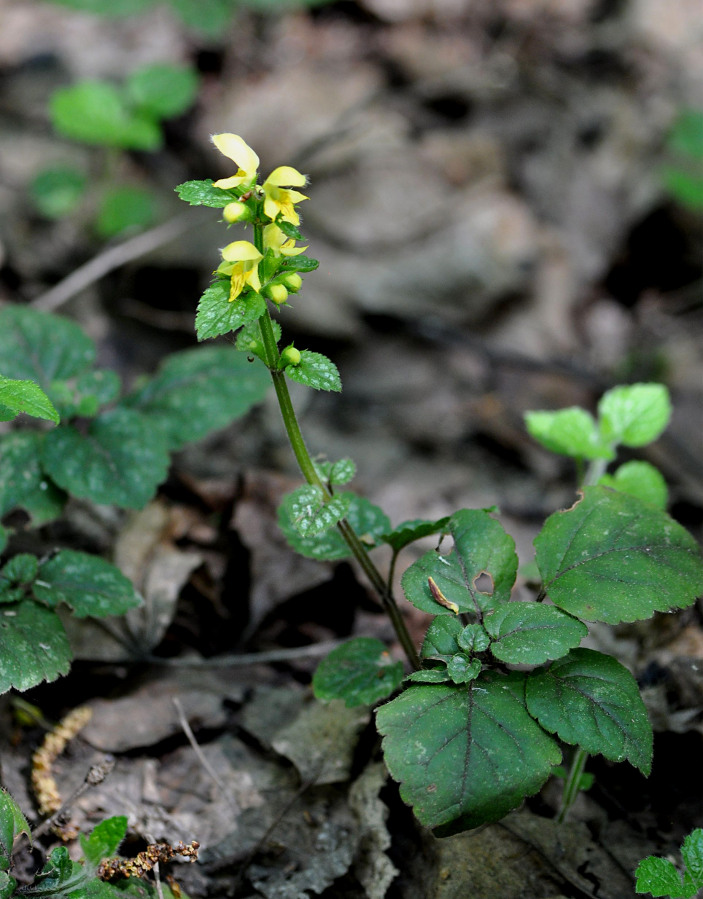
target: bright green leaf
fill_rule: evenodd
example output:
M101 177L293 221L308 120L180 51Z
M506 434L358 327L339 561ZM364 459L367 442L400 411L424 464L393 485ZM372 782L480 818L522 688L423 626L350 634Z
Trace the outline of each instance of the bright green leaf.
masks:
M129 230L143 230L153 223L157 214L155 196L150 190L131 186L119 186L109 189L103 194L99 206L95 226L98 235L103 238L110 238Z
M668 501L668 491L665 479L658 469L646 461L634 460L623 464L611 475L607 474L601 477L598 483L616 490L632 495L643 501L660 509L665 509Z
M667 388L663 385L651 383L620 386L607 391L602 397L598 405L600 432L604 440L631 447L641 447L657 439L667 426L671 413L671 405Z
M560 750L529 715L521 701L516 697L511 680L523 680L520 674L509 678L483 675L467 686L432 684L412 684L400 696L379 708L376 718L378 729L382 735L385 760L391 774L400 784L401 797L411 805L419 821L425 826L438 829L438 835L444 836L500 819L526 797L536 792L548 778L551 768L561 760Z
M189 181L178 185L175 189L180 199L194 206L201 205L214 208L223 208L232 201L236 199L236 194L232 191L214 187L212 179Z
M247 323L257 320L266 310L266 301L262 295L252 291L242 294L233 302L229 303L230 284L229 280L217 280L204 292L199 302L195 323L197 335L200 341L235 331Z
M615 456L611 449L600 437L595 420L587 411L579 407L572 407L556 411L533 411L525 413L525 418L527 429L531 436L552 452L576 458L587 459L611 459Z
M0 871L6 871L10 866L12 858L12 851L15 840L19 835L24 834L31 838L30 827L20 808L9 793L0 788Z
M565 742L578 745L590 754L600 754L613 761L620 762L627 759L647 776L651 770L652 747L652 729L636 681L630 672L614 658L593 650L579 648L553 663L547 668L531 673L527 680L526 697L528 710L548 732L554 733Z
M588 628L580 621L554 607L532 602L508 603L484 618L484 627L493 640L490 649L494 657L509 664L539 665L548 660L557 659L567 654L569 650L577 646L588 633Z
M338 699L344 700L347 707L362 705L371 705L388 696L399 686L403 678L403 662L393 660L382 642L373 638L359 637L351 640L333 650L318 666L313 679L313 690L316 698L327 701Z
M231 0L169 0L171 5L185 24L206 36L213 38L219 38L224 33L232 18L235 7Z
M672 197L684 206L698 212L703 211L703 174L692 173L679 168L668 166L663 169L661 174L662 182Z
M30 599L5 607L0 607L0 694L12 688L23 691L44 681L52 681L68 672L71 658L71 651L62 623L55 613Z
M89 499L97 503L118 505L124 508L142 508L153 496L158 486L167 476L169 457L165 441L160 432L152 427L148 418L133 410L122 408L114 408L93 419L84 432L72 426L59 426L44 436L43 462L49 475L58 485L77 497Z
M150 426L162 432L171 450L179 449L187 443L201 439L209 433L222 428L244 415L265 396L271 384L269 373L263 366L250 364L244 356L233 351L230 346L212 346L193 349L171 354L147 383L124 401L125 405L138 411L148 418Z
M55 609L61 603L68 605L77 617L102 617L122 614L140 605L141 601L132 584L114 565L96 555L65 549L60 551L40 565L39 573L33 587L35 597Z
M341 391L341 381L338 370L334 363L325 356L319 353L303 350L301 354L301 360L299 364L294 366L288 366L285 370L290 379L317 390Z
M103 821L94 828L88 837L81 832L80 837L81 848L86 861L92 866L97 867L102 860L115 855L119 846L127 833L128 820L126 816L114 816Z
M29 188L31 199L40 214L49 219L59 219L71 213L77 206L84 194L87 182L87 177L82 171L70 166L54 166L42 170L33 179Z
M37 384L28 380L14 380L0 376L0 421L7 421L22 413L38 418L59 423L59 415L49 398Z
M128 96L133 104L157 119L165 119L182 114L193 104L198 90L198 76L192 69L168 64L154 64L137 70L129 74L125 85Z
M459 611L475 614L479 611L485 612L495 608L508 600L516 575L518 563L514 541L485 510L460 510L451 517L448 529L454 540L455 546L451 554L444 556L432 551L425 554L406 570L401 581L407 600L423 611L438 615L451 614L450 609L435 598L428 582L430 577L448 602L457 606ZM479 588L478 576L488 573L493 584L491 593Z
M703 561L698 547L692 536L665 513L626 494L596 486L585 488L583 498L568 510L550 515L535 542L537 561L548 596L556 606L581 619L616 624L650 617L655 612L690 606L703 589Z

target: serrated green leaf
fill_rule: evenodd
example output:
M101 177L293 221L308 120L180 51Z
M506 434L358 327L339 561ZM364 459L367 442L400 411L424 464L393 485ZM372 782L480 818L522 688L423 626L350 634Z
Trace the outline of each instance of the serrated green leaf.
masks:
M23 895L40 898L51 896L61 899L84 899L84 891L88 883L88 875L84 867L78 863L72 861L65 847L61 846L52 851L41 872L36 875L34 884L22 888Z
M695 894L695 888L687 889L683 886L681 876L672 863L667 859L651 856L640 862L636 870L636 893L647 893L655 897L670 897L670 899L691 899Z
M378 710L376 718L378 730L383 736L383 751L390 774L399 782L402 799L411 805L419 821L425 826L438 829L438 835L445 836L500 819L526 797L536 792L548 778L551 768L561 760L560 750L529 715L513 691L517 687L509 681L523 676L504 677L483 675L467 686L424 684L414 684Z
M197 94L199 81L196 73L190 68L165 64L154 64L134 71L128 75L125 86L128 97L135 106L143 110L156 119L165 119L184 113L193 103Z
M257 355L265 363L266 357L258 321L254 321L242 327L237 333L235 343L236 349L245 353ZM281 340L282 331L280 324L276 321L272 320L272 324L276 345Z
M125 149L149 151L158 150L162 144L162 131L151 116L130 108L123 91L108 82L86 80L71 86L57 89L49 100L49 111L54 128L65 137L88 144Z
M606 392L601 399L598 405L600 432L604 440L632 447L643 446L657 439L667 426L671 413L671 406L668 391L664 385L651 383L620 386Z
M403 677L403 663L392 659L383 643L373 638L362 637L351 640L336 648L318 665L313 680L313 692L318 699L329 701L336 699L344 700L346 706L371 705L389 696L401 684Z
M665 509L668 502L668 491L665 479L658 469L646 461L633 460L622 465L612 475L606 474L599 479L598 484L626 493L660 509Z
M582 498L571 509L551 515L535 540L536 558L547 594L555 605L581 619L616 624L650 617L655 612L690 606L703 589L703 563L698 546L690 534L663 512L628 495L598 486L585 488Z
M322 354L304 350L301 353L301 360L299 364L289 366L284 370L290 379L317 390L336 391L341 391L341 381L338 370L334 363Z
M320 477L325 481L334 486L340 486L346 484L352 480L356 473L356 466L352 459L348 458L344 458L335 462L321 462L316 464Z
M32 587L35 597L54 609L62 603L69 606L77 617L102 617L121 614L140 605L141 601L132 584L115 566L100 557L87 553L65 549L40 564L38 576Z
M697 828L692 831L684 840L681 851L683 861L686 867L684 882L687 885L693 886L696 891L703 889L703 829Z
M223 208L236 199L236 194L232 191L222 189L214 186L212 179L196 180L185 182L177 186L175 190L181 200L195 206L204 206L214 208Z
M349 507L349 496L345 493L335 495L330 499L325 499L322 489L314 485L306 484L286 496L283 501L289 520L302 537L313 537L326 531L335 526L346 514Z
M150 190L126 185L108 189L101 197L95 221L95 228L98 235L105 239L114 237L126 231L143 229L149 226L155 221L157 214L156 198Z
M195 325L199 341L236 331L244 325L260 318L266 310L266 301L262 295L252 291L242 294L233 302L229 303L230 284L229 280L217 280L206 290L199 301Z
M4 579L13 584L25 584L29 583L36 577L38 569L38 560L35 555L28 553L19 553L7 562L0 571L0 579Z
M395 552L399 552L405 547L418 540L431 535L444 532L451 518L448 516L435 521L417 519L404 522L395 527L392 531L382 536L382 541L390 545Z
M12 688L24 691L44 681L53 681L59 676L67 673L70 667L71 651L62 623L55 613L30 599L5 607L0 607L0 694Z
M12 850L16 838L22 834L31 837L31 829L19 806L8 792L0 788L0 871L6 871L10 866L12 858Z
M595 420L587 411L578 406L556 411L530 411L525 414L525 420L528 431L532 437L552 452L576 458L587 459L614 459L614 451L601 439Z
M41 436L36 433L15 431L0 438L0 515L4 515L10 510L19 506L39 488L42 478L40 455Z
M452 614L451 610L437 601L428 583L430 577L448 602L456 605L459 612L477 613L490 611L508 600L516 575L518 563L514 541L485 510L460 510L451 517L448 528L456 546L449 556L443 556L433 551L427 553L407 569L402 578L403 589L408 601L423 611L438 615ZM484 573L490 575L493 585L492 594L479 590L476 585L477 579Z
M476 679L480 673L482 668L481 662L477 659L469 659L465 653L458 653L451 658L447 664L447 673L454 684L466 684Z
M280 271L287 273L300 272L304 273L313 271L319 267L319 261L313 258L302 255L286 257L280 264Z
M170 464L165 440L159 431L152 428L148 418L133 410L124 408L114 408L94 418L84 432L72 426L60 426L45 435L42 460L47 472L57 484L75 496L103 504L115 504L125 508L141 508L151 499L160 483L165 479Z
M593 650L578 648L553 663L547 668L531 673L527 680L526 697L528 710L548 732L555 733L565 742L578 745L591 754L600 754L613 761L619 762L627 759L647 776L651 768L652 746L652 729L636 681L630 672L614 658Z
M22 413L38 418L59 423L59 415L49 398L39 386L32 381L24 380L14 380L0 376L0 421L9 421L17 415Z
M64 318L27 307L7 306L0 310L0 370L5 376L37 382L45 391L54 380L71 378L80 374L92 365L95 359L95 345L78 326Z
M88 837L81 832L80 837L81 848L86 861L93 866L98 866L102 860L116 854L119 846L127 833L128 820L126 816L114 816L103 821L94 828Z
M532 602L518 602L505 605L484 618L484 627L493 640L489 648L494 657L509 664L539 665L548 660L558 659L577 646L588 633L588 628L580 621L554 607Z
M341 560L349 557L353 554L336 528L312 537L302 537L292 523L288 509L283 501L278 508L278 522L290 546L303 556L320 560ZM390 526L390 522L384 511L366 499L351 492L340 494L348 497L349 503L345 518L364 542L375 542Z
M5 871L0 871L0 899L10 899L15 893L17 885L16 879Z
M421 651L421 657L440 660L446 662L461 649L458 640L464 628L460 618L442 615L434 618L427 629Z
M482 652L488 648L490 641L487 633L483 626L477 623L473 623L465 626L459 635L458 640L459 647L466 652Z
M155 376L142 387L123 401L124 405L138 411L148 418L151 426L161 431L171 451L176 450L193 441L200 440L209 433L222 428L243 415L264 398L271 384L269 373L264 367L250 364L244 356L235 352L228 346L212 346L193 349L171 354L161 366Z

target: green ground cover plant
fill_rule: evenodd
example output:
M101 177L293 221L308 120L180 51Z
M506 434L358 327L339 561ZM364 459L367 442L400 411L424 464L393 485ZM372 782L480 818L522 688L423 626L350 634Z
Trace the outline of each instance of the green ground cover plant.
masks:
M657 897L667 896L671 899L690 899L698 894L703 888L703 829L696 828L684 840L681 849L681 855L685 870L681 874L669 859L651 856L639 863L636 873L636 893L641 894L645 893Z
M392 659L382 641L365 638L350 640L320 664L312 685L320 700L341 699L349 705L383 702L375 715L386 764L419 821L441 837L496 821L540 789L559 765L566 746L572 759L565 786L562 816L582 783L588 754L630 763L647 775L652 765L652 729L634 677L615 657L581 646L591 622L620 624L687 607L703 589L703 563L693 536L666 514L666 487L660 473L647 462L630 461L609 472L620 448L642 448L662 434L671 413L667 390L660 384L627 384L604 393L595 416L580 408L528 414L527 430L548 449L576 459L579 491L571 508L550 515L537 537L530 577L537 583L531 602L512 597L519 566L514 541L503 529L497 509L460 509L436 521L416 520L393 526L381 509L346 488L356 472L351 459L317 461L310 455L290 398L289 380L320 390L339 391L342 385L336 365L323 355L285 344L277 317L318 262L305 254L298 209L307 178L291 166L279 166L260 184L258 156L239 135L215 134L214 146L237 166L231 178L187 182L176 189L185 202L222 209L224 221L249 226L253 240L236 240L224 246L214 280L199 302L195 327L200 340L236 333L236 347L269 371L291 447L306 483L283 499L279 522L292 547L316 560L356 557L392 622L411 673ZM409 635L391 588L398 554L415 541L434 535L438 544L407 568L401 581L407 601L433 618L419 653ZM384 577L369 554L381 545L392 549L392 561Z

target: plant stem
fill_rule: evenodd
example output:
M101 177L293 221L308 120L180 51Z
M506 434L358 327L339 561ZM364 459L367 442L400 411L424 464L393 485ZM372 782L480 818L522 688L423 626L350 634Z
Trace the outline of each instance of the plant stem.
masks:
M325 500L329 500L332 495L328 487L319 476L305 443L293 406L284 372L279 369L280 354L277 345L269 309L259 318L259 323L266 360L271 376L286 432L298 465L307 483L318 487L322 490ZM347 520L343 519L337 525L339 532L374 588L389 618L409 662L415 670L421 666L418 654L390 588L386 583L370 557L365 546ZM254 225L255 246L263 253L263 226Z
M580 783L588 757L588 753L584 750L579 748L575 751L565 783L561 801L561 806L556 820L558 824L563 823L567 813L573 804L580 790Z

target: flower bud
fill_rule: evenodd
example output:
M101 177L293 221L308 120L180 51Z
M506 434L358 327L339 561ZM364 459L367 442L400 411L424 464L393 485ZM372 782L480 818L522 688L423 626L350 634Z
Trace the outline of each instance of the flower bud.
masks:
M267 289L267 293L270 298L276 305L280 305L285 302L288 296L288 291L283 284L271 284Z
M232 223L248 220L250 217L250 210L244 203L237 201L233 201L223 208L223 217L227 222Z
M302 279L298 273L292 273L285 276L282 282L290 293L297 293L300 289L302 285Z
M298 366L301 361L301 352L292 345L290 345L281 352L281 363L284 368L288 365Z

